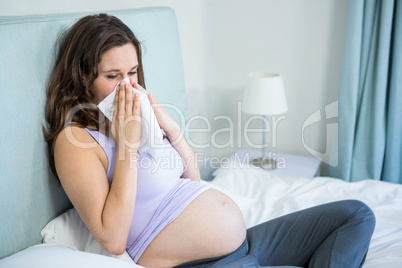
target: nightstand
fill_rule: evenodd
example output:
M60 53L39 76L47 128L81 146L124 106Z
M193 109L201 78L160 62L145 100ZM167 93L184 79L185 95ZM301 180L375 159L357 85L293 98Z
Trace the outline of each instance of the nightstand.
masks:
M281 176L290 176L297 177L312 178L320 175L320 169L321 161L313 157L296 155L288 154L272 153L266 153L266 156L275 159L277 162L277 169L266 171ZM240 149L233 155L229 157L230 161L236 161L241 164L242 163L248 163L252 159L261 156L262 152L258 150L250 150ZM215 177L222 169L218 169L213 172L212 176Z

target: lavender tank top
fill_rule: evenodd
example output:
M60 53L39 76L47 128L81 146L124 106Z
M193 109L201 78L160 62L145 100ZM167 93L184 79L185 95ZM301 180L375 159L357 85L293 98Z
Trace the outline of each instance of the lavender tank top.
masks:
M138 153L137 160L137 194L133 218L127 241L126 250L136 264L147 247L162 229L172 222L198 195L211 188L209 184L204 184L185 178L179 178L183 173L183 163L181 157L165 137L164 142L165 146L163 151L158 159L154 159L147 153ZM96 131L86 128L90 135L96 140L106 153L109 163L108 165L107 176L110 186L113 179L114 168L116 153L116 142L104 135Z

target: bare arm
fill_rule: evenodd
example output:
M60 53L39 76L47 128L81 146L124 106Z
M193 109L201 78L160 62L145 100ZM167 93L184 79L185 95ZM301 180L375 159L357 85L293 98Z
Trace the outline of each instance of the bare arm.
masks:
M165 132L169 140L172 145L180 155L183 162L184 167L184 171L181 177L184 178L188 178L195 181L200 181L200 173L196 159L194 153L182 134L179 126L158 101L150 94L148 94L148 98L154 110L154 112L160 126Z
M113 254L119 255L123 253L125 249L134 211L137 188L137 165L132 162L136 157L136 148L130 148L120 139L116 138L117 146L116 159L113 180L110 189L106 175L105 167L102 163L102 149L96 145L86 149L83 144L95 143L87 131L76 126L69 126L59 134L55 144L55 160L57 173L65 191L87 227L104 249ZM133 105L125 102L125 95L120 93L118 108L113 123L117 127L122 127L123 121L127 122L127 116L134 116L127 111L131 110L139 115L139 100ZM130 140L141 134L141 128L132 122L131 129L123 127L125 133L132 134ZM119 137L120 132L115 130L114 136Z
M168 138L172 145L180 155L182 159L184 167L184 171L181 177L184 178L189 178L195 181L200 181L200 173L196 159L194 153L181 132L179 128L166 132Z

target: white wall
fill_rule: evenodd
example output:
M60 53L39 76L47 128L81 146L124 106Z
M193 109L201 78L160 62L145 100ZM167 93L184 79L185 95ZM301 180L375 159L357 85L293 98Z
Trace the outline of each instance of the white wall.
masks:
M238 1L222 0L220 1L209 1L206 14L207 18L206 69L206 86L207 96L214 101L210 112L214 115L227 114L236 119L236 102L241 99L247 73L262 70L277 72L283 74L289 108L286 120L280 122L276 131L277 144L273 151L278 152L309 155L302 141L302 126L306 119L317 110L321 110L323 115L325 106L337 100L343 50L343 45L348 4L347 0L310 0L306 1L280 0L264 0ZM317 151L324 153L331 148L326 148L327 135L325 120L305 129L305 144ZM261 134L249 135L254 144L261 142ZM227 154L229 149L214 150L212 154L222 156ZM268 133L268 139L271 149L274 137ZM241 147L248 148L243 135ZM243 113L242 125L249 117ZM254 122L253 126L261 126L261 122ZM228 126L220 126L216 123L215 128ZM332 133L328 133L330 139Z
M219 157L226 156L236 151L238 147L250 148L243 137L239 140L237 134L237 127L243 129L245 121L250 117L246 114L242 114L242 123L239 122L237 108L246 80L247 73L261 70L281 73L284 78L289 109L286 120L280 121L277 130L277 146L272 148L273 135L267 134L269 145L274 152L292 153L304 155L309 155L303 143L301 134L303 122L316 111L337 100L348 2L344 0L175 0L140 0L136 1L124 0L115 1L77 0L64 1L42 0L0 0L0 16L76 12L96 12L148 6L171 6L176 12L180 32L190 116L201 115L210 119L212 129L210 133L194 133L189 136L194 143L216 142L221 145L229 142L230 135L229 131L223 132L211 138L214 131L230 126L226 120L213 120L215 116L226 115L233 120L234 134L234 146L220 149L212 147L201 149L194 148L196 152L204 152L207 157L215 156ZM326 126L324 121L306 128L304 143L320 152L326 152ZM255 145L261 142L261 134L253 133L248 136ZM194 121L193 127L206 127L202 120ZM254 128L261 128L261 121L254 121L250 126ZM204 174L210 173L204 170Z

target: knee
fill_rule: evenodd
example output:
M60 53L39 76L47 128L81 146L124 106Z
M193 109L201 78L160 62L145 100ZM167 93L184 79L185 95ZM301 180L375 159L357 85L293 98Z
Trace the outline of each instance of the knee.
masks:
M351 217L359 222L364 226L367 231L371 231L371 233L373 232L375 227L376 221L374 212L372 211L370 207L363 202L358 200L346 200L342 202L344 202L344 206L348 209L351 216Z

